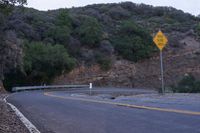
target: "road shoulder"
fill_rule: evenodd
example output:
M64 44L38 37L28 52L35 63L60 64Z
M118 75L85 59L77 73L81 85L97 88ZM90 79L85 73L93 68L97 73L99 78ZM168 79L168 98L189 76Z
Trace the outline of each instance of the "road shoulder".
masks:
M14 111L10 108L10 106L5 103L4 98L8 96L10 94L7 94L3 93L5 94L0 94L0 117L1 115L0 120L0 133L29 133L28 129L25 126L19 119L16 115Z

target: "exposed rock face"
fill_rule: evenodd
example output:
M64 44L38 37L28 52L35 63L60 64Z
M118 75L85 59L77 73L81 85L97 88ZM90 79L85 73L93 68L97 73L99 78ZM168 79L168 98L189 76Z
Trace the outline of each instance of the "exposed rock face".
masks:
M72 72L66 75L59 77L55 80L55 83L62 84L88 84L91 82L95 84L95 85L102 86L106 85L107 86L126 86L133 87L134 85L132 79L133 75L135 75L135 65L127 61L123 61L116 61L115 63L110 70L106 72L101 70L99 66L97 65L96 65L89 67L82 66L73 70Z

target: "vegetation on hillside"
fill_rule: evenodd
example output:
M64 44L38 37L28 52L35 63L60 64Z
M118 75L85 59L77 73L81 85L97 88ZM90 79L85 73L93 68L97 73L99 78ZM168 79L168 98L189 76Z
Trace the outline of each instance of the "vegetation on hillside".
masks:
M160 27L165 32L169 33L173 31L182 32L186 32L192 29L199 35L199 24L200 19L191 15L170 7L155 7L142 4L136 4L128 2L117 4L98 4L79 8L61 9L44 12L29 8L19 7L13 8L13 11L6 15L1 9L0 12L0 41L1 55L0 59L2 63L3 72L1 72L1 80L6 73L4 83L11 86L16 84L25 85L36 83L39 84L50 81L56 76L64 72L69 72L76 65L86 65L99 64L103 70L107 70L111 67L113 58L121 58L136 62L150 56L154 50L155 47L152 43L152 33L155 33ZM19 4L25 4L23 0ZM11 63L16 67L11 67ZM0 2L1 5L5 5Z
M148 32L143 28L140 27L132 21L131 20L127 20L127 21L122 22L119 28L119 29L113 38L113 43L118 54L122 56L124 58L135 62L144 58L148 57L153 50L153 45L152 38Z
M75 29L75 31L78 36L79 37L82 44L90 47L97 47L102 38L102 31L103 33L101 26L97 20L98 19L96 19L92 17L84 17L84 19L82 21L80 26Z
M191 75L185 75L187 76L183 77L184 78L180 80L177 86L173 86L172 88L173 92L178 93L200 93L200 81L195 79L195 77Z
M28 76L33 78L35 80L33 81L43 82L47 82L51 80L52 78L65 72L70 72L68 71L72 70L75 65L75 62L73 58L69 57L69 56L66 49L65 49L63 45L57 45L59 44L53 45L49 44L37 43L31 42L33 43L26 42L24 47L24 53L25 55L23 59L24 59L24 69L26 73Z
M4 75L7 73L9 73L12 69L16 69L17 68L21 65L22 51L19 38L18 37L16 34L16 32L14 31L8 26L9 16L11 13L15 5L22 5L26 3L26 0L0 0L0 82L4 79Z
M197 33L199 36L200 38L200 22L199 22L196 28L197 32Z
M49 44L45 44L41 42L31 42L25 41L24 46L24 50L23 65L22 71L16 70L12 70L15 71L7 75L5 80L4 85L9 88L11 87L10 84L17 86L20 86L21 84L28 85L38 85L50 83L54 77L62 74L63 73L71 71L74 68L75 64L75 60L69 56L69 55L63 45L57 45L59 44L53 45Z

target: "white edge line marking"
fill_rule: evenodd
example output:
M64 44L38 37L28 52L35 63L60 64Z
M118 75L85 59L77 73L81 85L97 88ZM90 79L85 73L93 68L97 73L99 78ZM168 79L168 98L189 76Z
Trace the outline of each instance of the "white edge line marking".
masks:
M12 104L8 102L7 103L7 98L10 96L8 96L4 98L4 102L10 106L11 108L19 118L21 121L26 127L28 129L30 133L41 133L27 118Z

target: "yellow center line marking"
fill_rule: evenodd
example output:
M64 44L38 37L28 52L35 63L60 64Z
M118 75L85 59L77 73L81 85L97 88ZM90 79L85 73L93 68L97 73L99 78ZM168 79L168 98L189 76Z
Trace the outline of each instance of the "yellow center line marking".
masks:
M152 110L166 112L176 113L190 115L200 115L200 112L198 112L183 110L172 109L160 108L156 107L142 106L137 105L122 103L114 102L104 101L91 99L79 98L63 96L59 96L51 94L49 93L51 92L45 92L44 94L45 96L49 96L51 97L64 99L75 100L89 102L104 104L106 104L115 105L128 107L140 109Z

